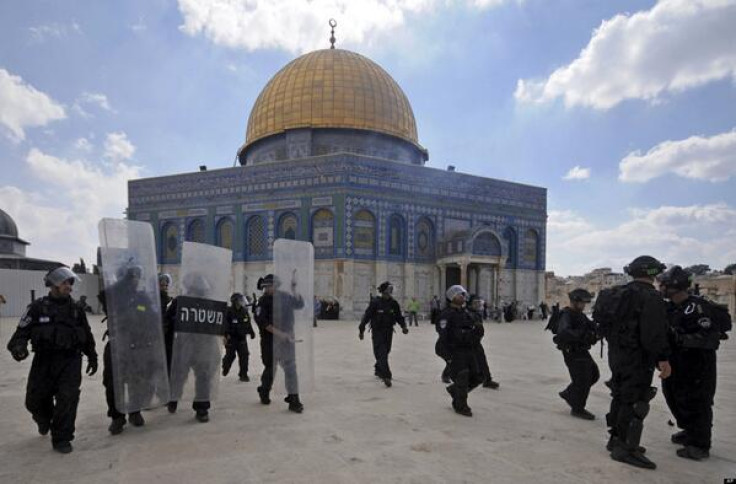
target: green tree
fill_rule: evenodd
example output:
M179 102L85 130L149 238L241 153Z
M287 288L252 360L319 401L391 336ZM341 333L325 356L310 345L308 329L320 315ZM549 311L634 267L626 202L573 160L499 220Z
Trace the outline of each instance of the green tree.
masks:
M734 264L730 264L724 268L724 273L732 275L736 274L736 263L732 263Z
M684 267L685 271L689 272L694 275L698 276L703 275L710 271L710 269L709 265L705 264L697 264L688 267Z

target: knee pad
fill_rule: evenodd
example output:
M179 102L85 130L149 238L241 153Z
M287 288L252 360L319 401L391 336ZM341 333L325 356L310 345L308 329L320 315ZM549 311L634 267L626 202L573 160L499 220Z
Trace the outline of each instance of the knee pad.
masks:
M640 401L633 404L633 414L636 419L643 420L648 414L650 410L650 406L648 401Z

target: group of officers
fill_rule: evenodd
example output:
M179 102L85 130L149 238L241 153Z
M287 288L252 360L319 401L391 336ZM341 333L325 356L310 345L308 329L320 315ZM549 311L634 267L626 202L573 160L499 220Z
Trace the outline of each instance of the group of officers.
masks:
M682 445L675 453L682 458L701 460L709 457L713 420L713 403L716 386L716 351L733 326L727 309L691 292L692 275L678 266L668 268L652 256L639 256L624 268L633 280L625 285L602 291L598 296L591 321L583 311L594 296L582 288L569 292L570 305L551 317L549 328L555 333L553 340L561 350L572 381L559 395L571 408L572 416L592 421L596 417L585 408L590 389L600 378L600 372L589 352L591 346L603 338L608 342L608 361L612 376L606 383L611 392L612 400L606 420L610 435L606 447L612 459L645 469L655 469L657 465L645 456L646 449L640 445L644 421L657 390L652 384L655 367L659 372L665 400L680 430L671 436L672 443Z
M591 322L583 311L594 296L582 288L569 293L570 305L552 316L554 341L562 352L572 383L558 395L571 406L571 415L591 421L596 417L585 408L590 389L600 378L600 373L588 350L603 337L608 343L608 359L612 377L606 384L611 390L612 401L606 420L610 436L606 447L614 460L650 470L657 466L645 456L646 449L640 445L643 423L657 390L651 384L655 367L663 381L663 393L680 430L672 436L672 442L683 446L676 455L697 461L709 457L716 376L716 350L731 328L731 318L724 308L689 292L692 277L678 265L669 269L651 256L637 257L624 269L634 280L598 297ZM82 354L87 358L86 373L91 376L98 370L96 346L85 313L70 295L77 276L65 266L50 271L44 279L51 292L29 305L7 347L17 362L29 357L27 345L30 340L35 354L27 383L26 405L42 436L51 433L53 450L70 453L81 383ZM284 368L290 410L300 414L304 408L297 393L292 311L289 325L274 325L273 297L286 298L279 306L299 308L305 303L298 297L275 289L277 282L271 274L259 280L258 288L264 292L257 303L249 303L242 294L233 293L226 315L225 354L222 360L222 375L227 375L237 355L240 381L249 381L247 337L255 337L248 310L251 305L260 334L263 371L258 392L261 403L269 404L275 362ZM438 337L434 352L446 362L442 377L456 413L472 417L467 395L478 386L497 389L499 385L492 377L481 341L484 336L482 317L483 300L469 295L462 286L452 286L446 292L447 305L434 319ZM396 323L404 334L409 332L398 302L392 297L393 287L388 281L378 287L380 296L372 299L359 324L359 338L363 340L366 327L370 326L375 359L374 374L390 388L392 376L388 360ZM177 301L167 294L172 277L162 273L159 280L165 351L170 373ZM112 434L121 433L126 423L125 415L116 409L109 342L104 351L104 379ZM208 422L209 400L193 402L197 420ZM287 343L283 356L274 359L274 337ZM127 421L136 426L145 425L139 411L129 413ZM177 401L167 402L171 413L176 412ZM133 271L121 279L141 277ZM135 301L134 308L144 306L144 301ZM660 292L654 287L658 279Z

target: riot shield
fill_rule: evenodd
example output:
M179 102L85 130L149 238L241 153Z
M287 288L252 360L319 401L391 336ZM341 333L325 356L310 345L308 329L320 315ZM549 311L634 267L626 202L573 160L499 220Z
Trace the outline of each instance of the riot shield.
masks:
M279 239L274 242L274 266L273 325L275 330L273 340L273 366L276 380L283 381L286 394L296 394L310 392L314 385L314 369L312 332L314 313L313 307L314 267L314 251L312 243L285 239Z
M224 333L225 314L231 283L232 251L219 247L191 242L184 242L180 269L179 296L173 302L176 313L171 368L171 401L178 401L184 399L199 402L213 401L216 397L219 384L222 337ZM193 384L189 380L189 373L193 374Z
M158 285L154 236L152 227L149 223L126 220L104 219L99 222L100 249L104 287L104 297L109 335L115 403L117 410L122 413L130 413L165 404L169 397L169 388Z

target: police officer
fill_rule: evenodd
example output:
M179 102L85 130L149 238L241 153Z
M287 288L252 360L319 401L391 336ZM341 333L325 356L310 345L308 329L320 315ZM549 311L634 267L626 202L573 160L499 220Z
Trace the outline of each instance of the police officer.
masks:
M394 328L394 324L399 324L403 334L407 334L408 330L398 302L392 297L393 285L387 281L378 286L380 296L372 299L359 324L359 339L363 341L366 324L370 323L371 328L373 351L376 362L374 366L374 374L382 380L387 388L392 386L392 375L389 365L388 358L391 350Z
M87 357L86 373L91 376L97 372L98 358L95 348L95 342L85 314L70 296L73 284L79 279L69 268L63 266L48 272L44 278L45 285L51 289L48 295L36 300L29 305L7 347L16 361L21 361L29 356L27 345L29 339L35 353L27 383L26 405L38 427L38 431L42 436L51 431L53 449L61 453L68 453L73 450L71 442L74 438L75 422L80 393L82 353Z
M673 266L660 276L660 283L663 294L668 300L668 313L673 351L671 358L672 376L663 382L663 393L680 430L672 436L672 443L685 445L675 453L681 457L696 460L708 458L711 445L711 432L713 417L713 401L716 388L716 354L720 341L731 328L731 319L727 310L701 297L688 294L693 277L679 266Z
M480 338L476 350L483 377L483 388L499 389L500 384L492 379L492 377L486 355L481 341L484 336L483 317L483 313L484 301L474 294L469 297L468 303L469 309L480 332Z
M592 296L586 289L578 288L569 293L570 306L561 310L557 326L557 333L553 339L557 346L563 354L564 361L570 374L571 382L568 387L558 394L571 406L571 415L586 420L594 420L595 416L585 409L586 404L590 389L600 378L599 370L589 352L590 347L598 340L595 325L584 313L585 306L591 301Z
M166 313L168 306L172 301L172 297L168 294L168 290L172 283L172 277L167 273L161 273L158 276L162 322L165 347L168 368L170 374L171 359L173 344L173 327L170 327L168 318L166 318Z
M272 388L275 368L274 363L280 364L284 371L284 376L288 394L285 400L290 411L297 413L302 413L304 407L299 397L298 388L298 378L296 366L294 327L294 309L300 309L304 307L303 298L297 294L291 294L276 289L280 284L273 274L269 274L258 280L257 288L264 291L255 308L255 319L259 328L261 348L261 356L264 369L261 378L261 384L257 389L261 403L267 406L271 402L269 394ZM274 301L276 297L280 298L279 305L283 309L278 326L274 324ZM274 344L280 345L278 353L280 361L274 362Z
M473 413L467 403L467 399L469 392L482 383L484 378L481 368L480 356L477 350L482 337L482 328L478 327L472 314L465 306L465 302L467 293L461 285L453 285L448 289L446 295L451 304L440 313L438 324L442 345L448 350L449 356L450 377L454 383L445 388L452 397L452 406L456 413L466 416L471 417Z
M144 317L140 310L144 311L152 306L150 300L143 291L138 291L138 286L142 273L142 267L135 265L124 265L119 268L117 276L117 282L108 289L101 291L98 297L103 307L103 311L107 314L107 297L114 297L118 309L129 308L130 312L118 314L119 318L127 323L131 323L135 320ZM144 425L145 421L140 411L129 412L127 422L125 415L116 409L115 386L113 376L112 350L108 339L103 352L103 386L105 387L106 401L108 408L107 415L112 419L108 429L113 436L122 433L128 420L133 426L139 427ZM144 347L149 341L145 329L135 324L127 324L130 334L119 334L118 337L124 337L128 340L126 346L139 344ZM130 373L130 381L124 382L132 387L132 393L137 398L147 394L153 395L153 388L143 388L151 383L146 382L143 375L137 375L130 372L119 372L119 374ZM116 361L115 364L124 364L124 361ZM118 385L120 389L124 385ZM135 329L139 330L137 335Z
M611 451L611 458L640 468L655 469L657 465L644 455L645 449L639 445L643 428L643 422L649 411L649 401L655 396L656 388L651 386L655 365L659 370L660 379L667 379L671 372L669 361L668 325L664 300L654 287L655 277L663 271L665 266L652 256L639 256L623 269L632 277L633 281L624 286L621 301L622 311L621 316L610 332L608 338L609 346L608 353L609 365L612 371L611 386L612 403L606 417L610 435L607 449Z
M225 337L225 344L226 352L222 361L222 375L226 377L237 355L239 363L239 380L245 382L249 382L248 371L249 355L249 351L247 343L247 336L250 335L251 339L255 338L255 334L246 305L245 297L240 293L233 293L230 299L231 305L227 310L225 318L227 323Z

